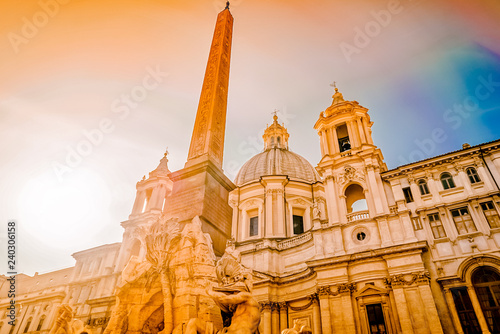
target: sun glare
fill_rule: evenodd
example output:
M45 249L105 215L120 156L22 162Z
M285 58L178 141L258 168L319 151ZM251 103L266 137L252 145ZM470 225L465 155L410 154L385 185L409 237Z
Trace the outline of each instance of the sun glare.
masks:
M19 207L21 228L27 233L34 234L40 239L54 247L63 249L73 247L83 243L94 235L99 232L100 228L109 217L108 211L110 194L108 187L98 175L82 168L73 172L63 182L59 182L55 177L48 172L31 178L24 188L20 197Z

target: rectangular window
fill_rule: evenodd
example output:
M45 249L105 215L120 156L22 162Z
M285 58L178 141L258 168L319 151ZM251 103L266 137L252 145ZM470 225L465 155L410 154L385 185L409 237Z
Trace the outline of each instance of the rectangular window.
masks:
M418 184L421 195L428 195L430 192L426 181L422 179L418 181Z
M499 228L500 226L500 219L499 215L494 206L493 202L489 201L491 202L485 202L480 204L484 214L490 226L490 228Z
M370 326L369 333L372 334L385 334L386 330L382 307L381 304L375 304L371 305L366 305L366 310L369 322L369 328Z
M428 215L429 222L435 239L447 237L443 227L438 213L435 213L433 214Z
M466 207L458 209L452 210L451 209L451 213L456 226L457 230L459 234L464 234L471 233L477 231L477 230L469 213L467 208Z
M413 217L411 218L414 230L419 230L423 229L423 227L422 225L419 217Z
M304 231L303 220L303 216L295 215L293 215L293 230L294 234L302 234Z
M405 199L407 203L410 203L414 201L410 187L406 187L402 189L404 194Z
M257 236L258 234L258 216L255 216L250 218L250 236Z

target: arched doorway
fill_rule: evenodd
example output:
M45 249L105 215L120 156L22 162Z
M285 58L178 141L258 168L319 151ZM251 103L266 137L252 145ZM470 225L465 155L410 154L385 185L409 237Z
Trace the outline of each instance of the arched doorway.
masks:
M347 187L345 191L346 201L347 213L349 214L355 212L364 211L368 209L363 189L360 185L356 184L352 184Z
M485 318L491 333L500 333L500 274L491 267L481 266L474 271L472 275L472 282L481 306Z

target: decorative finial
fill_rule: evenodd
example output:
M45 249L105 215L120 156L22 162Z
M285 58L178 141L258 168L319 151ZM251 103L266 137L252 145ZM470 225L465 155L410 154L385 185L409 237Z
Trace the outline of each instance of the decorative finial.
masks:
M335 81L331 84L330 85L330 86L335 88L335 92L338 92L338 89L336 85L336 81Z
M167 146L165 153L164 154L165 159L169 153L168 148Z
M225 9L229 9L230 2L228 1L227 0Z
M335 92L333 96L332 95L333 100L332 105L334 105L345 101L342 94L341 93L340 94L336 85L336 83L334 80L333 84L329 85L335 88Z
M277 122L278 116L277 117L278 110L276 109L271 113L273 114L273 118L274 122Z

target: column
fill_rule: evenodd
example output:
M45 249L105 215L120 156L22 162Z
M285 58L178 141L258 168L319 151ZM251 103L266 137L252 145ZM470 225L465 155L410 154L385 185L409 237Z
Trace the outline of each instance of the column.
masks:
M355 127L353 121L348 121L347 124L350 142L351 144L351 148L359 147L359 140L355 130Z
M271 302L271 323L272 333L275 334L273 333L279 334L280 332L280 316L278 303L273 302L272 304Z
M343 240L342 228L339 226L334 226L331 233L333 234L332 239L333 237L333 247L335 254L340 255L345 253L344 245Z
M320 145L321 155L322 157L326 155L327 154L329 154L327 145L325 139L324 131L319 131L318 136L319 134L320 140Z
M429 325L431 334L442 334L443 331L437 310L432 293L430 287L428 283L425 283L418 286L419 292L424 305L424 309Z
M367 140L368 144L374 145L373 144L373 140L371 134L371 130L369 126L368 121L366 117L363 117L362 120L363 126L366 132Z
M370 331L368 327L368 317L366 313L366 308L364 303L363 300L359 300L358 302L359 306L359 315L360 321L361 333L370 333Z
M262 334L271 334L271 303L269 302L263 302L262 304L261 302L262 310L262 317L263 329L264 333Z
M61 304L60 301L55 301L57 302L52 303L50 310L48 314L45 319L44 323L43 328L48 328L50 329L57 319L58 311Z
M160 185L157 185L153 188L149 202L147 203L147 207L146 211L155 210L153 209L158 209L157 207L157 200L159 193L160 189ZM159 209L161 209L161 205L160 207Z
M427 181L429 188L429 190L433 197L434 203L437 204L441 203L441 197L439 194L439 192L441 188L438 186L441 184L436 184L437 182L434 178L432 174L428 173L430 174L425 175L427 176Z
M377 184L377 181L375 175L374 167L374 165L367 166L368 182L369 189L374 199L376 211L377 214L382 214L384 213L384 209L381 200L381 198Z
M336 197L337 199L336 194L334 180L333 176L328 176L325 178L326 186L326 201L328 213L328 216L329 224L333 225L334 224L339 222L338 217L339 219L339 211L337 206Z
M354 320L354 316L353 312L351 295L350 291L348 292L341 293L341 297L342 311L344 322L344 329L345 329L344 333L349 333L356 334L356 329Z
M329 290L329 287L319 287L318 292L320 307L321 321L322 333L327 334L332 333L331 318L330 308L329 303L329 295L327 291L325 290Z
M146 192L144 191L137 191L136 196L136 198L133 206L132 213L133 215L142 213L142 210L144 205L144 201L146 197Z
M285 237L285 218L284 197L284 191L281 189L277 189L277 196L276 200L277 206L277 232L276 230L275 236L280 237L280 236Z
M337 152L336 149L337 145L334 144L336 144L334 141L334 137L333 133L335 133L336 136L336 133L335 128L332 127L331 129L325 130L326 132L328 144L329 151L331 155L332 155Z
M391 313L391 309L389 306L389 298L386 294L381 296L382 302L382 306L384 318L385 319L386 327L391 328L391 332L393 333L397 333L397 330L395 322Z
M332 126L331 131L332 131L333 141L334 144L332 150L333 150L332 153L338 153L340 152L339 147L338 137L337 132L337 128L336 126Z
M43 310L42 311L43 305L43 303L40 303L36 309L36 311L34 315L33 314L32 322L30 326L33 330L34 332L38 326L40 318L40 314Z
M381 240L381 246L384 247L391 246L394 244L393 243L387 219L385 218L378 218L376 220L378 224L379 231Z
M264 230L262 234L262 237L266 237L271 236L273 232L272 228L273 226L272 212L273 206L272 208L273 200L273 189L267 189L266 192L265 213L265 219Z
M405 212L399 216L401 220L403 227L405 237L405 241L410 242L416 242L417 240L411 219L409 212Z
M451 290L449 288L445 288L444 290L445 296L448 306L448 308L450 311L454 325L457 334L464 334L461 324L460 320L452 294Z
M464 187L466 195L469 196L473 194L473 191L469 180L468 177L465 172L463 166L455 166L456 171L457 169L458 176L460 179L460 180Z
M342 195L339 196L339 200L340 206L339 210L340 220L341 224L346 224L348 223L347 218L347 214L348 214L347 210L346 201L346 196L342 194Z
M404 291L403 287L393 287L393 293L396 304L398 314L402 331L405 334L409 334L414 333L412 324L410 316Z
M321 312L320 310L319 301L315 295L313 298L313 317L312 322L313 322L312 326L313 332L315 334L321 334Z
M415 181L413 177L408 177L408 180L410 184L410 188L417 207L421 207L423 205L421 197L419 188Z
M239 223L238 221L239 211L238 204L236 200L229 200L229 205L231 206L232 210L232 226L231 237L232 237L237 241L239 241L238 230Z
M280 332L288 328L288 309L287 304L286 302L282 302L280 303L279 304L279 308L280 328Z
M485 318L483 313L478 299L473 286L469 285L471 286L467 286L467 290L474 310L480 326L481 330L483 334L490 334L490 332Z
M365 197L367 204L368 210L370 214L370 217L372 217L376 215L376 210L374 201L371 195L370 194L368 189L363 189L363 193Z
M362 145L364 143L367 143L366 137L364 132L362 123L361 118L362 117L358 117L356 120L357 126L358 126L358 130L360 135Z

